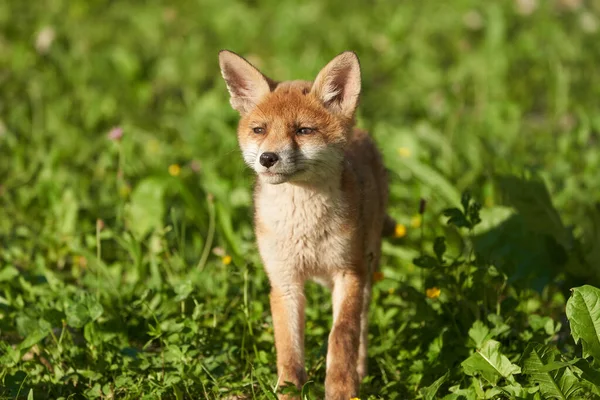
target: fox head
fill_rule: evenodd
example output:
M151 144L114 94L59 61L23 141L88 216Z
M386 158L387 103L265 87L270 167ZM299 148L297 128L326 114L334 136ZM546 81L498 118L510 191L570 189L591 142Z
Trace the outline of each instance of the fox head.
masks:
M278 184L286 182L318 182L332 177L335 172L341 169L347 137L352 128L361 88L360 68L357 56L352 52L344 52L333 59L319 73L314 82L304 81L276 82L268 78L246 60L232 52L224 50L218 54L221 72L230 94L230 103L241 115L238 127L238 139L246 164L254 170L261 181L271 184Z

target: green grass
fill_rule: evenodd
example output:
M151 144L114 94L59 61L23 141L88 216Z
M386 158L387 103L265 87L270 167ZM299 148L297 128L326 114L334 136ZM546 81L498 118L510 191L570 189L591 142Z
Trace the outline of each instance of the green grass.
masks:
M217 53L223 47L243 54L274 79L312 79L324 64L343 50L355 50L361 59L363 90L358 121L376 138L391 172L390 214L407 227L407 236L384 243L383 280L375 286L371 312L369 374L362 387L361 399L552 398L535 389L545 375L535 366L561 359L551 378L564 383L574 376L578 392L570 398L599 398L597 372L582 358L596 355L573 341L564 312L570 288L586 283L600 285L600 47L600 4L593 2L567 7L568 1L539 1L530 15L518 10L523 1L307 1L275 0L236 2L230 0L117 2L94 0L33 2L6 0L0 3L0 398L197 399L271 398L277 381L267 283L254 242L251 205L252 174L244 167L234 134L237 120L218 70ZM331 318L329 293L313 284L307 286L306 361L311 379L304 396L317 399L323 392L326 344ZM480 366L476 349L507 357L498 374ZM462 193L467 189L483 206L479 225L473 208L460 211ZM117 126L123 129L122 140L109 140L108 133ZM426 289L441 288L440 298L427 298ZM420 199L428 201L424 216L418 214ZM49 46L39 41L51 31Z

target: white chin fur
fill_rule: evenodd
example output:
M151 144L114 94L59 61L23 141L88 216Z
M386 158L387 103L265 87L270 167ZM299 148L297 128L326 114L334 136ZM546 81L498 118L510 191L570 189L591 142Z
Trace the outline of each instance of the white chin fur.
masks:
M259 173L258 175L262 182L275 185L287 182L289 180L289 176L282 174L275 174Z

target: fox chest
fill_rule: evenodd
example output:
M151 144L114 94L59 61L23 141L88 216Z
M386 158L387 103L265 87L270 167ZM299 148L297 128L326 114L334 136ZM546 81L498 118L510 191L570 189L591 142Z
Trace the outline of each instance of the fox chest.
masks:
M275 201L258 198L256 204L256 229L258 246L268 274L273 279L285 280L299 278L303 279L325 277L334 270L342 267L348 262L352 248L351 237L348 231L347 216L342 204L338 201L316 195L308 196L297 195Z

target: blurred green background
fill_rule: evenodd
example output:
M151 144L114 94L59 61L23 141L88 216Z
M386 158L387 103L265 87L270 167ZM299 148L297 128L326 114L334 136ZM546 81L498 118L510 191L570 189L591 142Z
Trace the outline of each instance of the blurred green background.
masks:
M227 92L218 70L217 51L226 48L244 56L273 79L313 79L322 66L341 51L354 50L361 60L363 87L358 124L372 133L383 153L391 175L390 213L406 228L406 235L385 244L382 291L392 291L399 281L420 283L412 259L444 229L439 211L459 204L461 192L468 189L482 202L485 229L495 229L514 213L495 177L508 174L539 178L549 189L551 201L534 204L529 218L508 227L519 240L502 249L515 275L524 276L523 286L541 289L549 282L569 278L568 262L519 255L531 251L529 230L565 229L555 239L569 258L575 242L580 244L583 259L600 261L596 204L600 201L600 45L600 2L579 0L457 1L212 1L4 1L0 3L0 347L5 396L25 395L32 387L37 398L56 398L74 393L91 398L158 396L224 398L229 392L257 396L276 382L266 280L253 242L251 200L252 174L243 165L234 134L238 116L229 106ZM307 318L307 365L317 381L322 377L329 312L327 292L310 285ZM534 212L553 204L560 219L555 225L531 228L539 219ZM580 265L574 281L596 282L600 272ZM413 386L402 384L395 391L411 398ZM420 198L428 200L425 217L417 215ZM373 334L386 327L376 322ZM377 377L368 394L377 392ZM559 272L543 263L557 263Z

